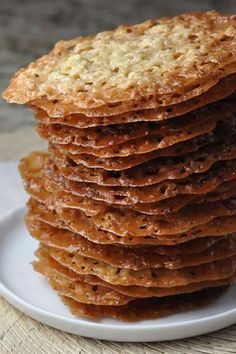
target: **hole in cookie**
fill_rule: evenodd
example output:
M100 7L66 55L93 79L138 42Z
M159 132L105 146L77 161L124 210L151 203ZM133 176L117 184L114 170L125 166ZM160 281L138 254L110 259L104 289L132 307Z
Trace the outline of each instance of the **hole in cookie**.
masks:
M166 191L166 186L162 186L160 189L160 193L164 195Z
M173 107L170 107L166 109L166 113L171 113L173 111Z

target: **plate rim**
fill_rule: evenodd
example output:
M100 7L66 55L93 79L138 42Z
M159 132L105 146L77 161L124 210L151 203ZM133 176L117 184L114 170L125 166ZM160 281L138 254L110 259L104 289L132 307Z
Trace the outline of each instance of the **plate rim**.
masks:
M81 334L87 337L102 339L114 338L110 340L121 341L125 340L135 342L140 342L140 337L139 340L131 338L131 339L117 338L124 335L127 338L131 335L139 336L141 333L144 335L149 333L143 333L148 331L151 336L151 339L145 339L146 342L150 341L169 340L178 339L200 334L205 334L225 327L236 323L236 303L235 308L201 318L195 319L183 320L172 324L168 323L158 324L145 324L140 323L136 324L135 322L118 324L111 324L101 323L81 318L71 318L46 310L31 303L23 299L8 288L0 277L0 295L12 305L30 317L50 326L66 332L78 334L75 330L76 326L80 330L82 326L83 332L87 330L95 330L101 333L93 335ZM0 230L5 225L13 218L26 210L25 204L0 217ZM153 334L152 336L153 331L157 331L156 335L163 335L167 329L171 331L173 335L167 336L164 335L164 339L154 339ZM211 328L214 327L214 329L204 330L200 327L208 326L206 325L211 322ZM183 330L187 326L186 336L178 335L178 332ZM119 332L110 336L106 336L107 331L112 331L110 330ZM63 328L63 325L69 325L70 328L67 330ZM196 328L195 335L191 330L195 327ZM216 325L212 327L212 321ZM188 332L192 333L189 336L187 333ZM57 324L53 321L58 321L58 324ZM222 322L225 324L217 324ZM174 334L176 330L176 336Z

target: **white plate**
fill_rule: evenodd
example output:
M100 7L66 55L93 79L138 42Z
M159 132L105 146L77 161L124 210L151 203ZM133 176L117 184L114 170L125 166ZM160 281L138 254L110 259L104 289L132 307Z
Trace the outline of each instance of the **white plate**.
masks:
M32 270L31 263L34 257L33 255L34 251L37 247L37 242L29 236L23 222L23 218L26 211L23 206L0 221L0 294L14 306L33 318L58 329L72 333L84 336L107 340L122 341L132 341L137 342L169 340L189 337L211 332L223 328L236 322L236 286L232 286L227 293L212 305L200 310L190 311L183 314L173 315L162 319L141 321L134 323L127 324L116 320L106 319L99 321L92 321L74 317L70 313L68 309L61 301L54 291L49 286L44 278Z

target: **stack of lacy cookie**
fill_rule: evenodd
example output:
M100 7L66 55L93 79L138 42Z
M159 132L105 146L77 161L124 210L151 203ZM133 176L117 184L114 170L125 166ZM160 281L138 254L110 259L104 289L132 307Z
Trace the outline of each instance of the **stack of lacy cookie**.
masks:
M21 161L20 170L26 189L30 196L26 224L32 236L40 242L33 268L45 276L74 314L92 318L112 317L130 321L158 317L212 303L236 278L236 51L236 17L222 16L214 11L148 21L135 26L123 27L91 37L80 37L73 40L59 42L51 52L18 72L3 95L9 102L26 103L35 110L38 134L49 142L48 151L33 153Z

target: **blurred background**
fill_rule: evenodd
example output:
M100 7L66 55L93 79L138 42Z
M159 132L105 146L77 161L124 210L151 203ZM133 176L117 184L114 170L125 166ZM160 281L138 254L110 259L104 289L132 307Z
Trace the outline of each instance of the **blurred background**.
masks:
M31 61L49 51L53 44L60 39L66 39L83 34L83 35L90 34L115 27L120 24L131 24L140 22L146 19L178 14L191 11L202 11L214 9L226 13L236 13L236 0L53 0L49 1L43 0L0 0L0 91L2 92L7 85L9 78L21 67L26 65ZM11 133L21 129L26 129L33 124L33 114L25 107L21 107L13 105L8 105L1 99L0 112L0 134L4 134L5 139Z

